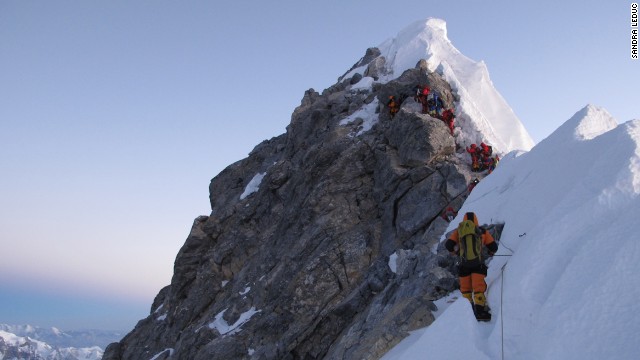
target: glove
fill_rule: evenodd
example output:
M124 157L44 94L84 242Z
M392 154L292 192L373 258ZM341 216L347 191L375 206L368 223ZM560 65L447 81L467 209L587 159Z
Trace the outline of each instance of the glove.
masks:
M495 253L490 251L489 250L488 255L491 257L493 257Z

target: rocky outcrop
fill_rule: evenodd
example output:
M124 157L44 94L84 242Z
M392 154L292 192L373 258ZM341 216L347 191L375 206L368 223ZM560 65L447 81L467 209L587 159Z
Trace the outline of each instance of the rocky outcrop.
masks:
M351 88L361 80L347 77L320 94L312 89L306 91L300 105L294 112L286 133L257 145L247 158L229 166L210 182L211 215L197 218L176 259L171 284L159 292L146 319L141 320L129 335L106 348L105 359L376 359L415 328L426 326L432 321L433 300L454 289L456 282L443 248L434 252L447 223L438 216L450 204L460 207L471 175L456 155L456 143L443 122L420 113L420 106L413 101L412 87L423 83L440 92L448 108L456 100L447 82L420 64L387 84L374 83L372 89ZM371 48L358 66L370 67L369 74L383 70L384 57ZM392 119L384 105L389 95L406 98L399 113ZM376 110L369 119L357 115L364 107ZM391 255L398 258L395 273L388 264Z

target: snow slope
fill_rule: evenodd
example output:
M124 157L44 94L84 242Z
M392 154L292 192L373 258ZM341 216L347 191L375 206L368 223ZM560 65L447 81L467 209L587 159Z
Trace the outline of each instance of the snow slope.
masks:
M456 124L463 130L458 135L457 143L465 146L483 141L492 145L496 151L504 153L514 150L530 150L534 143L527 131L504 99L494 87L489 77L486 65L482 62L475 62L458 51L448 39L445 20L431 18L426 20L417 21L398 33L396 37L383 42L378 48L386 59L386 65L389 75L383 77L378 80L384 83L399 77L403 71L415 67L419 60L426 59L430 70L441 74L450 84L460 97L456 112ZM364 74L366 67L362 66L343 76L346 78L356 73ZM364 78L365 84L371 84L371 78Z
M453 229L466 211L475 211L482 222L506 222L498 254L511 256L494 257L489 264L488 283L488 301L493 310L493 320L489 323L476 323L467 300L460 298L441 313L430 327L415 332L386 355L383 359L544 359L637 359L640 349L637 335L640 328L640 290L637 272L640 259L640 235L635 231L640 205L640 119L619 125L605 110L589 105L578 112L555 132L527 153L512 152L498 168L475 188L449 229Z

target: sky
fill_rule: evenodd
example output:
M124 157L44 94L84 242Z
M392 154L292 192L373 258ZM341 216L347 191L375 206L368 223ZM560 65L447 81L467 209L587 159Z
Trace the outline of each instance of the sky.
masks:
M620 123L639 116L631 98L637 98L640 62L630 59L630 3L626 1L462 1L458 2L432 1L227 1L58 1L52 2L0 0L0 293L0 323L54 326L67 330L90 328L128 330L147 315L155 294L171 280L173 262L196 216L209 214L208 186L210 179L228 165L243 158L261 141L283 133L306 89L325 90L362 57L368 47L377 46L416 20L437 17L446 20L449 39L466 57L486 63L493 83L537 142L542 140L588 102L606 108Z

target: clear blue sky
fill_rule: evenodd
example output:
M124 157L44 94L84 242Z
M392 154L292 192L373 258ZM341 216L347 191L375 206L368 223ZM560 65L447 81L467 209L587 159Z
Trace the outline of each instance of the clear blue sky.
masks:
M637 103L640 62L630 60L630 3L626 1L377 1L92 1L49 1L5 0L0 2L0 245L0 322L69 328L130 329L147 314L155 293L170 282L174 258L188 233L194 217L209 213L208 181L228 165L246 156L258 142L283 133L292 113L309 87L320 91L329 86L371 47L379 44L416 20L437 17L447 20L449 37L459 50L472 59L486 61L493 82L537 142L589 102L604 107L621 122L638 117Z

